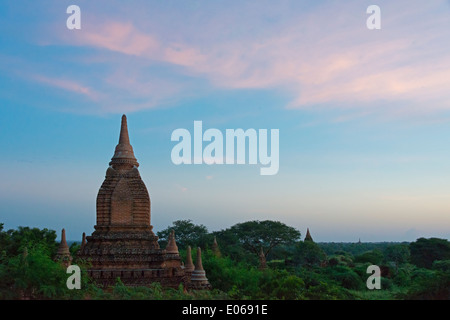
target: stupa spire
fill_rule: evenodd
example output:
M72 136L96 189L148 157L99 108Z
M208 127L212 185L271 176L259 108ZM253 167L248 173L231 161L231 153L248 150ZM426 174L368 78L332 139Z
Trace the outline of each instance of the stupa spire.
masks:
M121 122L121 128L119 138L119 142L115 149L115 153L111 160L110 165L117 167L121 165L125 165L125 167L135 166L138 167L139 165L134 155L133 149L130 143L127 124L127 118L125 114L123 114Z
M66 240L65 230L63 227L61 237L61 241L55 258L57 261L61 261L61 263L67 267L71 264L72 258L70 252L69 247Z
M82 239L81 248L83 248L86 244L86 235L84 231L82 235Z
M192 260L191 251L191 246L188 246L187 248L185 268L183 269L187 272L191 272L194 271L195 267Z
M197 249L197 258L194 271L192 272L191 277L190 287L193 289L207 289L211 288L211 286L206 276L206 274L202 265L201 250L199 246Z
M313 241L313 240L310 233L309 228L307 228L307 231L304 241Z
M65 253L69 252L69 248L66 239L65 229L64 228L62 229L61 240L60 245L58 251L60 253Z
M119 144L126 144L130 145L129 137L128 133L127 122L126 114L122 115L121 123L121 127L119 139Z
M197 249L197 257L195 266L195 270L204 271L202 263L201 250L199 246Z
M218 257L222 256L221 255L221 254L217 241L216 236L214 236L214 242L213 240L212 250L214 254Z
M176 244L175 238L175 234L174 230L172 230L169 236L168 241L166 248L166 252L170 254L179 254L178 248Z

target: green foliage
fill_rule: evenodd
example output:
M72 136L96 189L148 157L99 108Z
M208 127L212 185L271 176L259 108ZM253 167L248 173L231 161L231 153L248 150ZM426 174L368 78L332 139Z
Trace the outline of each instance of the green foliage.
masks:
M189 220L175 221L177 242L180 247L180 255L185 258L184 244L203 247L203 265L213 290L188 291L181 285L177 289L163 287L157 282L147 287L127 287L118 279L115 285L109 288L100 288L91 283L86 271L88 267L83 261L77 261L75 256L80 246L75 242L69 248L81 270L82 290L69 290L66 286L67 275L63 266L52 259L57 248L56 233L52 230L23 227L13 230L4 231L0 223L0 299L125 299L129 300L210 299L406 299L450 299L450 259L446 258L448 253L448 241L441 239L420 239L410 245L389 243L369 244L324 244L298 241L299 231L277 222L251 221L211 234L202 226L196 226ZM381 290L370 290L366 288L367 266L377 263L382 269ZM264 247L268 268L261 270L257 267L258 257L252 248ZM218 258L208 247L216 235L222 255ZM167 235L173 228L169 228L163 232ZM394 271L386 265L396 266ZM414 264L408 263L409 258ZM327 258L326 252L331 252Z
M347 254L351 256L356 256L369 251L376 249L381 250L379 251L384 252L387 247L396 243L385 242L375 243L336 243L332 242L330 243L318 243L319 245L324 251L328 256L335 255L345 255Z
M216 236L222 255L228 256L231 259L235 261L245 262L254 265L258 265L259 260L257 255L253 254L249 254L249 253L243 246L239 244L239 240L237 236L229 231L228 229L212 233Z
M74 242L70 245L69 250L69 251L72 256L72 257L76 257L79 250L81 246L81 245L76 242Z
M84 268L80 264L81 272L81 290L69 290L66 285L66 281L69 276L63 266L51 258L58 245L55 241L56 233L53 231L45 229L42 230L19 227L19 230L9 230L5 233L0 227L0 239L3 239L2 245L6 245L7 250L4 249L2 259L0 262L0 299L82 299L92 288Z
M427 239L423 238L419 238L417 241L410 244L411 260L412 263L419 267L431 269L434 261L437 260L450 260L450 242L445 239L433 238Z
M393 286L393 281L390 279L385 277L381 277L381 286L382 290L388 290L392 288Z
M14 257L10 258L7 264L3 266L2 271L0 275L2 286L0 295L5 298L15 299L22 298L56 298L64 295L66 289L66 276L64 268L49 257L46 249L39 245L35 246L27 250L27 255L21 254Z
M450 260L436 260L433 262L432 269L434 270L446 272L450 272Z
M359 276L355 271L350 268L346 266L339 266L339 265L332 268L327 268L327 275L332 279L338 283L343 287L347 289L351 289L355 290L362 289L364 284Z
M141 287L126 287L118 277L115 285L107 290L96 291L91 298L96 299L109 300L113 299L114 300L187 300L226 299L228 296L217 290L206 290L187 292L181 283L178 288L165 288L158 282L154 282L148 287L141 286Z
M315 243L311 241L303 241L305 242L300 242L295 245L295 249L294 254L292 261L297 265L310 267L313 266L319 266L322 262L326 260L326 256L322 249Z
M354 259L355 264L356 263L370 263L374 265L378 265L381 264L382 260L383 260L384 256L381 250L377 249L376 249L369 251L356 256Z
M410 264L403 264L401 268L399 268L396 274L393 279L394 284L398 286L405 287L409 287L412 282L412 275L416 268L414 265Z
M240 246L258 257L262 248L265 256L267 257L273 248L282 245L288 245L293 244L300 239L301 235L299 231L278 221L264 220L266 221L251 221L237 224L226 230L219 233L219 237L222 244L222 239L227 239L228 244L232 244L236 246Z
M398 273L398 269L401 264L408 262L408 261L410 257L410 251L409 246L402 244L398 245L392 245L387 247L385 251L385 261L388 262L393 262L396 268L396 273Z
M3 223L0 229L0 241L2 250L6 257L12 257L22 253L25 247L30 247L40 245L42 250L44 250L48 255L53 256L56 252L58 245L56 242L56 232L53 230L43 229L24 227L21 226L16 230L11 229L5 232L3 230Z
M228 292L231 298L244 299L254 295L258 292L258 275L260 271L254 267L241 262L236 262L225 256L219 257L215 256L209 249L205 252L203 252L202 261L207 274L208 279L213 287L224 292Z
M450 273L446 272L424 269L421 268L414 271L412 275L411 284L406 293L397 295L399 298L411 300L422 300L426 299L435 300L450 300Z
M345 288L339 285L339 283L332 279L327 274L327 270L322 268L317 269L309 269L301 268L296 271L297 276L301 278L305 282L305 287L302 293L302 298L309 300L330 300L353 299L353 295Z
M350 253L346 253L342 254L337 254L329 257L328 260L328 265L331 266L341 265L348 266L352 266L354 265L353 258ZM341 253L343 252L338 252Z
M172 230L174 230L177 244L178 248L185 248L190 245L192 248L199 247L205 247L208 243L212 243L212 236L208 232L207 228L203 225L196 225L190 220L176 220L172 225L161 231L157 232L157 236L159 237L161 246L163 247L167 244L167 240Z
M261 298L268 299L288 299L290 300L302 298L302 293L305 286L304 281L300 278L294 275L289 274L286 270L271 270L269 269L262 272L259 278L259 283Z
M304 287L304 283L302 279L284 270L271 270L273 269L260 270L247 264L233 261L228 257L216 257L213 253L208 250L203 257L203 265L207 272L207 276L212 286L224 292L227 292L229 297L235 299L295 299L300 298Z

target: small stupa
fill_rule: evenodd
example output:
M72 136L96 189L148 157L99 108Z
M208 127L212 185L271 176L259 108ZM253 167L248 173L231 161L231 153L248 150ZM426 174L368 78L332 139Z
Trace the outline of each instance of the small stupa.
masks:
M186 258L186 262L184 266L184 270L186 274L190 276L190 274L194 271L195 267L192 260L191 251L191 246L188 246L187 249Z
M83 249L86 244L86 236L85 232L83 232L82 237L82 242L80 248L81 249Z
M61 240L60 244L55 257L55 261L59 262L66 267L70 266L72 261L72 257L70 253L69 247L66 240L65 229L62 229Z
M309 228L307 228L307 231L304 241L312 241L313 243L313 240L310 233Z
M214 236L214 242L213 240L212 250L215 255L215 256L220 257L221 255L221 254L217 241L216 236Z
M168 241L166 248L166 253L171 254L179 254L178 248L176 244L175 237L175 235L174 230L172 230L169 236Z
M190 288L193 289L197 290L202 289L208 289L212 288L206 276L206 273L203 267L202 263L201 250L199 246L197 249L197 257L194 271L192 272L190 282Z

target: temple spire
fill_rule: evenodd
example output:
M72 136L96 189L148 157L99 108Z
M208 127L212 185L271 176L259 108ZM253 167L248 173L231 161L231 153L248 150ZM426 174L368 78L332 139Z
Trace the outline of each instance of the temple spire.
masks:
M307 233L305 237L304 241L313 241L313 240L310 233L309 228L307 228Z
M190 273L190 272L194 271L195 267L192 260L191 251L191 247L189 246L187 247L186 260L184 271L185 269L185 271Z
M72 258L70 252L69 247L66 240L65 229L62 229L61 240L55 259L55 260L59 261L64 265L67 267L71 264Z
M126 144L130 145L129 137L128 133L127 122L126 114L122 115L121 126L120 134L119 139L119 144Z
M197 257L195 266L195 270L203 271L204 270L203 267L202 263L201 250L199 246L197 249Z
M211 286L206 276L206 273L202 266L201 251L200 247L198 247L197 250L197 258L194 271L192 272L191 277L190 287L193 289L207 289L211 288Z
M134 155L133 149L130 143L128 132L127 121L126 115L123 115L122 117L120 134L119 138L119 142L115 149L115 153L111 160L110 164L115 168L126 167L129 169L134 166L138 167L139 165Z
M212 250L214 254L218 257L222 256L221 255L221 254L216 238L216 236L214 236L214 242L213 240Z
M63 228L62 230L60 246L59 247L59 252L64 253L68 252L69 247L68 246L66 239L65 229Z
M82 247L83 249L86 244L86 236L85 232L83 232L82 237L81 249Z
M166 252L170 254L179 254L178 248L176 244L175 238L175 234L174 230L172 230L169 236L168 241L166 248Z

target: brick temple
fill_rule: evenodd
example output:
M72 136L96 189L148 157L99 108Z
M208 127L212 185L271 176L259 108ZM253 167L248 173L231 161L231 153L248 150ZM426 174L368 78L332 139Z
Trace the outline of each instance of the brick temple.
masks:
M78 257L90 263L88 272L95 282L104 286L113 285L118 277L127 286L145 286L158 281L164 286L177 287L182 283L186 288L200 289L211 288L202 267L200 250L198 249L197 262L195 268L186 270L181 261L173 231L168 240L166 249L160 249L157 237L152 230L151 219L151 207L150 196L138 170L139 164L136 159L129 139L126 116L123 114L120 132L119 141L107 170L105 179L98 192L96 209L97 211L95 231L84 239L79 252ZM192 260L189 255L188 262Z

